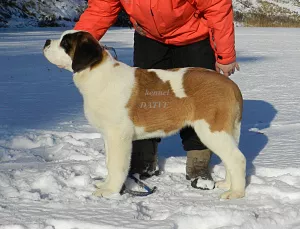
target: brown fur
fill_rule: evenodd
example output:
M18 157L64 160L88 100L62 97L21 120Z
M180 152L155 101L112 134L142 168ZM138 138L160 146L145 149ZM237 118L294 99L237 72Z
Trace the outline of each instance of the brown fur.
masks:
M224 130L231 134L234 122L237 118L240 122L242 109L242 97L240 92L235 83L229 79L215 72L199 68L191 68L185 73L183 83L184 89L187 97L181 98L176 97L169 82L164 82L157 76L155 72L151 72L141 69L136 69L135 76L136 80L132 95L127 105L130 117L136 126L144 127L146 132L153 132L158 130L162 130L167 133L181 129L184 125L186 121L194 121L203 119L208 122L212 132ZM168 95L150 95L146 93L149 91L159 91L164 92L169 91ZM161 106L153 106L155 102Z
M103 62L106 62L104 61L108 58L108 54L104 49L102 50L101 59L97 61L90 66L90 70L94 69L95 68L100 64Z
M83 70L90 66L91 70L104 60L107 54L99 44L97 40L90 34L86 32L76 32L78 33L68 34L64 36L62 42L61 40L61 45L72 59L72 67L75 73L76 72ZM64 41L68 44L64 47Z
M231 133L234 126L235 120L240 121L241 119L242 105L243 101L241 93L237 85L230 79L216 72L197 68L193 68L188 70L185 74L183 83L187 97L194 106L192 121L203 119L209 123L212 132L224 130L229 133Z

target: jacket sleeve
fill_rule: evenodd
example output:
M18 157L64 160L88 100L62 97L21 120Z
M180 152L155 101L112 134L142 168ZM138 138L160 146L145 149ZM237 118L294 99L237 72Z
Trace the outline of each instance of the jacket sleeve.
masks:
M121 9L121 5L120 0L88 0L88 7L83 13L80 17L79 21L75 24L74 30L82 30L90 32L97 40L101 39L108 29L110 27L114 24Z
M212 46L215 52L217 62L221 64L228 64L234 62L236 59L235 44L235 40L233 19L233 15L232 0L192 0L192 1L207 21L207 25L209 29L211 46Z

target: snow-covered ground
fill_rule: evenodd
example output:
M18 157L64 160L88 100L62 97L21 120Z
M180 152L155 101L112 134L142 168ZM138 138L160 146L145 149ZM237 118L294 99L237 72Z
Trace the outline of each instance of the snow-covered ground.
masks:
M262 1L258 0L232 0L234 9L236 11L245 12L245 13L250 11L254 9L256 9L260 7L264 4L269 3L267 4L272 4L273 6L277 6L282 8L282 11L289 11L300 14L300 4L299 0L266 0ZM289 15L291 13L287 12L286 13L286 15Z
M132 197L127 194L113 199L96 198L91 195L95 180L105 177L106 172L104 150L104 144L100 134L87 123L83 115L82 100L72 81L71 74L52 65L44 58L41 51L45 40L59 37L63 29L17 30L0 30L0 225L0 229L103 229L118 228L189 229L224 228L300 228L300 72L300 30L296 29L237 28L236 34L238 59L242 70L231 78L240 86L245 100L244 117L240 147L247 158L247 176L248 184L245 198L237 200L220 201L218 197L222 190L202 191L193 189L185 179L185 154L180 145L180 140L178 136L164 140L159 149L161 167L164 171L163 175L146 180L150 186L156 185L159 191L147 197ZM133 31L125 29L111 29L102 40L104 44L115 47L121 61L132 64ZM212 161L213 177L217 180L222 179L226 173L218 158L214 157Z

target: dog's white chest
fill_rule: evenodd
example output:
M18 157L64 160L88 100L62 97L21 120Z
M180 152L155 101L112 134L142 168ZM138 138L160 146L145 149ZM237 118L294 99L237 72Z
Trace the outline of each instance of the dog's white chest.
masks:
M118 123L122 125L126 118L126 122L129 120L126 105L131 95L134 82L134 78L133 69L126 68L124 69L120 69L120 72L116 71L98 72L96 71L84 78L76 77L74 80L83 97L84 103L84 112L86 117L90 124L100 130L109 129L113 125Z

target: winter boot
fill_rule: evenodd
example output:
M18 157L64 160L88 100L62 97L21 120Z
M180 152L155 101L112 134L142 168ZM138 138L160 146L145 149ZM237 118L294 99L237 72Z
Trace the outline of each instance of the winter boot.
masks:
M140 175L140 179L145 179L150 177L154 175L158 175L159 173L158 167L157 163L158 161L157 157L158 139L145 139L147 140L142 140L134 141L133 143L132 152L132 156L129 174L134 174L136 173Z
M195 188L205 190L209 190L214 188L215 184L211 176L209 169L209 164L211 156L211 152L208 148L203 150L192 150L187 152L186 173L186 178L187 180L191 180L191 186Z

